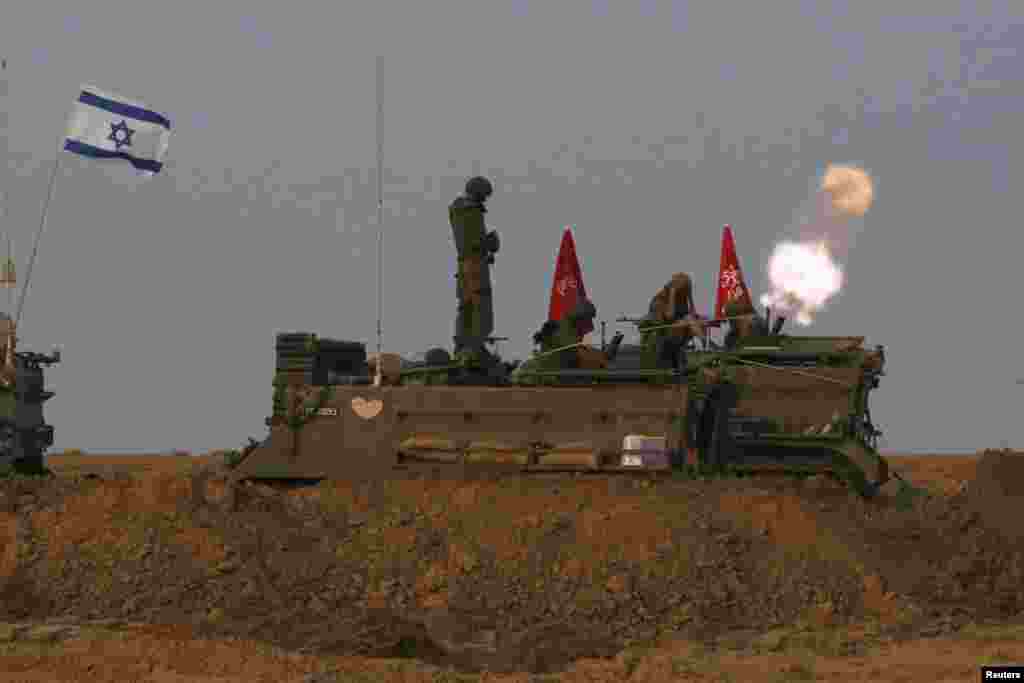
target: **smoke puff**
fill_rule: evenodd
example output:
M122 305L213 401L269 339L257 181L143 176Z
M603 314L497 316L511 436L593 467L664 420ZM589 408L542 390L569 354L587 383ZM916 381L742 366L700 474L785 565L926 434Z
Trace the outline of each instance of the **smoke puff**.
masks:
M777 245L770 260L768 273L772 288L771 292L763 296L761 300L764 305L772 306L788 315L796 314L796 321L804 326L810 324L814 314L823 308L831 297L839 291L843 284L843 272L835 262L826 244L784 242Z
M863 216L873 204L874 192L872 179L863 169L848 165L829 165L821 180L814 218L802 226L800 241L778 243L768 263L768 275L772 290L761 298L763 304L772 306L789 315L795 314L797 322L803 325L809 325L814 317L843 286L843 271L835 259L836 252L846 252L849 219Z
M830 195L833 208L842 215L850 217L859 217L864 215L872 205L874 198L874 191L872 179L863 169L857 167L844 165L830 165L827 170L822 180L821 189Z

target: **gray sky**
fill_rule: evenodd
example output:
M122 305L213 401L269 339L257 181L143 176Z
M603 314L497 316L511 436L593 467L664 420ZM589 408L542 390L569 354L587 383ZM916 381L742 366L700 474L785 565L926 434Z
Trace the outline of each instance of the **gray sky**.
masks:
M51 372L56 448L122 451L229 447L262 433L271 407L274 333L299 330L376 343L374 57L384 53L383 124L385 168L384 347L404 355L452 343L454 253L445 209L468 175L483 171L497 184L489 219L503 237L495 271L496 334L513 338L500 351L521 358L546 314L553 263L563 226L573 223L586 287L603 319L642 314L651 295L678 269L694 275L698 306L712 307L722 224L732 223L742 264L755 297L767 290L765 268L774 243L793 231L817 175L830 162L861 163L876 178L876 205L856 227L843 291L807 331L816 334L860 334L887 347L890 371L875 396L874 412L891 450L960 451L1024 443L1021 340L1024 330L1015 275L1024 243L1018 220L1022 149L1024 11L1013 3L913 3L931 13L882 14L883 3L856 3L841 11L821 2L457 2L149 2L10 2L0 32L9 66L5 219L23 279L56 145L82 81L137 99L168 115L174 124L165 173L143 183L129 168L98 165L65 153L23 318L22 342L41 351L62 343L66 361Z

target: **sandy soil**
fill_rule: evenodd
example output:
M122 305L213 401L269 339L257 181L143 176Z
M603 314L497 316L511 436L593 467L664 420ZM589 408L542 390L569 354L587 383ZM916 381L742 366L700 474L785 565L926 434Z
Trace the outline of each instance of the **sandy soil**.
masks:
M93 471L100 473L114 469L118 471L185 471L194 464L207 458L204 454L193 455L186 452L175 454L124 454L114 455L92 454L67 454L60 452L47 456L48 466L64 473ZM973 478L979 455L914 455L888 454L887 458L893 470L921 485L934 486L952 491L960 484Z
M985 638L937 638L877 647L868 654L855 656L824 656L812 650L761 654L734 652L709 654L687 642L668 642L640 655L629 653L607 660L584 660L558 675L502 674L459 675L440 669L430 669L406 660L316 657L277 652L253 641L211 641L185 638L154 629L137 629L117 638L70 639L59 645L37 646L32 653L6 654L0 663L3 680L45 683L68 681L175 683L232 683L312 681L406 681L410 682L467 681L531 683L542 680L576 682L627 680L648 683L671 681L727 681L758 683L780 683L784 681L903 681L976 682L982 663L1024 662L1024 640L992 640Z
M1007 508L994 507L1001 496L1020 505L1000 484L1024 456L891 456L893 469L930 492L904 508L856 500L840 489L782 483L703 481L644 485L603 481L509 482L399 481L377 492L331 484L291 491L229 485L202 457L54 455L47 462L59 475L55 482L0 482L0 680L21 681L623 681L974 681L983 663L1024 663L1024 541L1004 520Z
M941 492L949 494L955 493L960 486L974 478L976 466L979 459L977 454L971 455L886 455L892 470L919 485Z

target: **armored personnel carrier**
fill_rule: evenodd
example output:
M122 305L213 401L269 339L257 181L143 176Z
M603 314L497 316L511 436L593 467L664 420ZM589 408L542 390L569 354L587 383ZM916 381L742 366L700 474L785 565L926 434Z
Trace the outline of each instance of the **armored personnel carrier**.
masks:
M0 476L11 473L28 474L45 474L44 453L53 443L53 427L45 422L42 405L55 395L46 389L44 368L60 362L60 350L55 350L50 354L14 350L15 337L13 331L13 321L3 314L0 318L0 337L3 341L0 353Z
M595 315L591 308L548 323L534 338L540 347L524 363L506 362L493 353L477 359L453 358L445 349L433 349L416 362L389 355L367 354L365 343L321 338L311 333L278 334L273 414L266 419L270 435L244 452L235 469L241 478L283 480L328 478L362 480L392 477L399 470L426 465L455 473L494 468L504 471L665 472L683 469L773 471L800 476L819 472L837 478L867 498L889 479L888 466L877 450L878 430L870 417L869 396L884 372L884 349L865 347L863 337L798 336L781 333L782 317L769 329L770 311L752 333L716 344L705 326L702 335L690 335L676 356L667 360L652 341L651 321L633 320L642 343L624 345L622 332L599 350L571 340L576 316Z

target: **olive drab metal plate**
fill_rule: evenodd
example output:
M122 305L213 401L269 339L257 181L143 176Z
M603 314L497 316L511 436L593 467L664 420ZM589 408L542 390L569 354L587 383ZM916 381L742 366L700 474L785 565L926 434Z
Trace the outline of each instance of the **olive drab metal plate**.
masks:
M588 384L579 371L565 370L565 380L543 381L513 374L511 383L495 386L463 382L464 376L452 377L444 364L411 365L409 382L367 386L367 367L350 363L334 373L360 381L332 385L324 402L325 380L315 379L319 361L304 357L298 370L278 367L278 392L283 381L290 390L275 395L271 436L237 466L242 478L325 478L355 480L390 478L394 466L443 463L474 468L478 465L535 469L666 469L678 465L685 449L688 461L742 466L838 472L862 492L870 493L869 483L882 484L888 470L869 437L875 433L867 408L868 396L884 366L883 356L868 357L860 337L800 337L774 335L751 340L733 350L696 350L687 356L687 378L672 378L644 368L651 359L641 345L639 377L631 357ZM319 410L297 430L287 424L286 412L317 397ZM279 357L303 340L279 337Z
M318 414L299 430L293 446L288 426L274 428L271 440L238 465L241 476L359 479L383 477L397 462L401 443L426 435L439 435L465 448L472 444L497 442L516 449L581 450L614 457L619 467L623 440L629 434L669 434L686 412L686 386L639 386L546 388L431 386L338 387L324 408L336 409L337 415ZM681 443L681 434L667 440ZM291 473L276 475L278 470L286 470Z
M240 463L237 469L241 476L257 478L329 478L354 481L372 480L386 477L396 461L397 455L390 436L394 429L395 413L391 387L337 387L334 396L304 425L297 432L283 424L271 429L271 438Z

